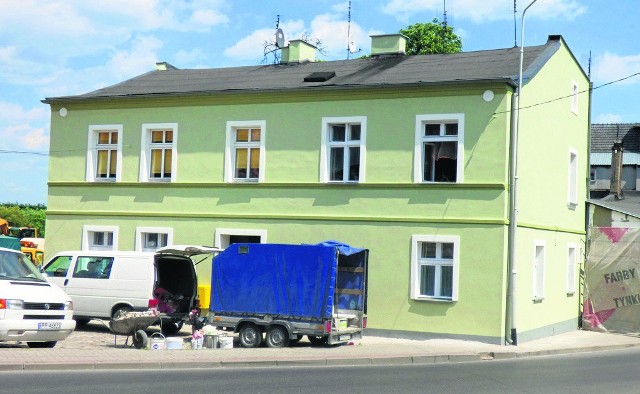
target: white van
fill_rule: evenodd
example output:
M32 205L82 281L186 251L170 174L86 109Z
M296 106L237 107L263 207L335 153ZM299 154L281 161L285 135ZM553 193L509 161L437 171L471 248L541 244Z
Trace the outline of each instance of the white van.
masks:
M98 251L69 251L56 253L43 268L51 283L56 283L70 295L74 302L74 315L78 324L86 324L91 318L111 319L117 317L122 311L145 310L156 308L161 314L161 329L166 334L171 335L180 330L189 312L197 307L197 280L195 268L191 256L218 252L219 249L195 246L169 246L154 252Z
M23 253L5 248L0 248L0 341L25 341L30 348L49 348L54 347L57 341L66 339L75 329L76 323L73 319L73 304L71 298L54 284L49 283L46 279Z

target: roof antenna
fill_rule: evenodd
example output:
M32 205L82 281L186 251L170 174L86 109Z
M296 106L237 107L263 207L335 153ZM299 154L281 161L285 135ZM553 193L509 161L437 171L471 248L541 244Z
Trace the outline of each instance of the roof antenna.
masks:
M351 54L356 53L361 51L358 49L356 50L354 41L351 40L351 12L352 8L351 1L349 1L348 4L348 16L347 37L348 44L347 53L347 60L349 59Z
M446 45L447 25L447 17L446 4L446 0L443 0L443 27L442 31L443 47Z
M517 47L517 16L516 18L517 12L517 0L514 0L514 6L513 10L514 20L514 47Z
M280 27L279 29L280 15L277 15L276 30L276 40L275 44L277 48L281 48L284 47L284 33L283 31Z

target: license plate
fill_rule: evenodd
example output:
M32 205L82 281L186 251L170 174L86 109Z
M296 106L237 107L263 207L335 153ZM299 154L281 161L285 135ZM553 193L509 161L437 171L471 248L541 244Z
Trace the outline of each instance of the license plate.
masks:
M39 322L38 325L38 330L57 330L61 329L63 323L59 322Z
M351 339L351 335L340 335L339 338L339 340L347 340Z

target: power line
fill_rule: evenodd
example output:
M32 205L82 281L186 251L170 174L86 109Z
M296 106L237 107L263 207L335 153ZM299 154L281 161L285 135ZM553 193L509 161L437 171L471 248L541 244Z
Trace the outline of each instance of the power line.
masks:
M640 75L640 71L635 73L624 77L617 80L611 81L595 87L577 92L576 94L581 94L589 92L590 90L594 91L603 87L617 83L631 78ZM571 94L559 97L545 101L521 107L521 109L526 109L535 107L551 103L557 101L573 97L574 95L573 93ZM501 111L493 113L495 115L509 112L511 111Z

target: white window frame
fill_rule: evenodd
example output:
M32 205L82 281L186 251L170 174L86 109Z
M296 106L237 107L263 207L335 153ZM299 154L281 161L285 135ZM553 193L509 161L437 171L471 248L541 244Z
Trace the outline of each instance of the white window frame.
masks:
M366 148L367 120L367 116L350 116L346 117L322 117L322 124L320 154L320 182L325 183L361 183L365 182L366 166ZM340 144L345 147L358 145L360 152L358 181L340 180L330 181L330 153L332 144L330 140L331 126L335 124L360 124L360 140L359 144ZM345 160L345 167L347 164L347 160Z
M410 297L414 300L432 301L453 302L458 301L459 267L460 241L460 236L428 235L413 235L411 238L411 274ZM425 242L438 243L453 243L454 248L452 262L453 271L452 276L452 294L450 298L426 296L420 294L420 245Z
M144 237L148 234L163 234L167 236L167 246L172 245L173 243L173 228L165 227L136 227L135 244L135 251L153 251L160 247L153 248L144 248L145 242Z
M541 301L544 299L545 277L546 244L546 241L538 240L534 242L533 258L532 295L534 301Z
M175 182L177 178L177 170L178 152L177 148L178 140L178 123L146 123L142 125L142 129L139 178L140 182ZM150 174L151 156L150 158L151 140L151 130L172 130L173 134L173 141L171 144L172 159L171 168L171 178L151 178Z
M247 121L227 121L226 126L226 143L225 152L224 181L227 183L261 183L265 181L265 175L266 153L265 147L266 135L266 120L251 120ZM259 163L259 175L257 179L238 179L234 177L235 161L235 145L234 130L244 128L258 128L261 130L259 148L260 146Z
M579 105L579 86L577 82L572 80L571 110L574 114L578 115Z
M574 209L577 207L578 203L578 154L576 150L571 148L569 151L568 176L567 195L567 204L570 209Z
M437 142L457 141L456 183L462 183L464 179L463 173L464 165L464 138L465 116L463 113L453 113L449 114L430 114L416 115L415 126L415 137L413 179L413 183L438 183L431 181L422 181L423 174L424 152L423 145L426 140ZM424 138L424 125L431 123L448 123L455 122L458 124L458 136L443 136Z
M123 124L113 124L111 125L90 125L88 129L88 139L86 161L86 173L85 178L87 182L120 182L122 179L122 156ZM109 178L100 178L96 177L98 162L98 133L104 131L116 131L118 134L118 141L116 145L111 147L111 149L117 149L116 160L116 175L115 179Z
M82 230L82 237L81 250L104 251L113 251L118 250L118 238L119 226L105 226L87 225L83 225ZM109 233L113 233L113 243L111 247L107 246L97 246L93 245L93 234L98 232Z
M219 248L224 249L229 246L229 242L230 236L256 236L260 237L260 243L267 243L267 230L255 229L241 229L221 228L217 228L214 235L214 243L215 247Z
M567 255L566 278L566 291L567 295L571 295L575 294L576 288L576 280L577 272L576 274L577 264L577 248L575 243L569 243L567 246Z

